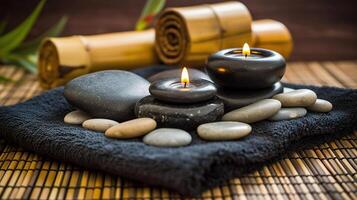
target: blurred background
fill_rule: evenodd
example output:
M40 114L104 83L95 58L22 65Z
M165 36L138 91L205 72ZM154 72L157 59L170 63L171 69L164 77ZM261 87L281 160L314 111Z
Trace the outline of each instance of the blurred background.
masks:
M336 1L330 0L294 0L290 1L284 0L272 0L268 1L256 0L241 0L250 10L254 19L270 18L283 22L290 30L294 39L294 50L290 61L307 61L312 60L316 61L333 60L351 60L357 58L357 17L356 13L357 1L353 0ZM144 0L132 0L128 1L112 0L99 1L97 0L60 0L62 1L48 0L37 22L29 35L30 38L38 35L55 23L64 15L68 16L68 21L61 35L88 34L92 34L133 30L136 22L146 1ZM39 1L33 0L20 1L0 0L0 19L7 21L6 30L10 30L26 18L35 8ZM223 2L218 0L168 0L165 7L172 6L185 6L206 3Z

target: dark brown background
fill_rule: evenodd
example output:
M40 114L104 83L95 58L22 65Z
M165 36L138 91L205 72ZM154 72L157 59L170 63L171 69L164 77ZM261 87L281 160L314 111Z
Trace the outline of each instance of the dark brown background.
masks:
M291 60L334 60L357 59L357 0L346 0L342 1L330 0L241 0L250 10L255 19L269 18L278 20L286 24L291 31L294 38L295 47ZM40 19L31 34L33 36L48 28L51 24L55 23L62 15L66 15L70 18L63 35L80 34L93 34L128 30L132 30L146 0L133 0L129 1L113 0L106 0L102 1L96 0L48 0ZM26 17L32 10L39 1L34 0L0 0L0 19L6 19L9 23L7 28L10 29ZM167 6L181 6L205 3L221 2L217 0L168 0Z

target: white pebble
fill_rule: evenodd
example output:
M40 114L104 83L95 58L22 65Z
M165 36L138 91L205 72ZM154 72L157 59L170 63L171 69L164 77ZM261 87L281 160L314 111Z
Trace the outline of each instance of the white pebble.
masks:
M197 130L198 135L202 138L206 140L235 140L244 137L249 134L252 130L251 126L248 124L240 122L231 122L228 121L224 122L215 122L203 124L198 127Z
M73 111L67 114L66 115L64 118L64 122L68 124L73 124L77 125L81 124L85 121L91 118L89 115L82 111L78 110L74 111Z
M328 112L332 110L333 106L329 101L321 99L317 99L315 103L312 105L306 108L309 110L316 112Z
M307 110L304 108L281 108L276 114L269 118L269 120L276 121L286 120L298 118L305 116L307 114Z
M116 125L119 124L119 123L113 120L107 119L96 118L94 119L90 119L83 122L82 126L87 129L100 132L104 132L111 127Z

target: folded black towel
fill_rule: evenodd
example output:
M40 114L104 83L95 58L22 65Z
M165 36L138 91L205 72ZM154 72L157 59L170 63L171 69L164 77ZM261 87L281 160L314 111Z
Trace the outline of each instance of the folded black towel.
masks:
M64 115L74 109L66 101L63 96L63 88L54 89L23 103L13 106L0 108L0 133L3 138L26 149L47 156L76 164L87 168L101 170L142 182L152 185L162 186L179 192L185 195L197 195L205 189L216 185L230 178L235 177L275 159L289 151L302 147L307 144L316 144L351 132L356 128L357 116L357 90L323 87L303 86L287 84L293 88L309 88L315 91L319 98L326 99L333 103L334 109L329 113L315 113L309 112L305 117L288 121L271 122L265 121L253 124L253 131L249 136L237 141L215 142L207 142L200 139L193 134L193 142L189 146L177 148L161 148L145 145L140 139L118 140L107 138L101 133L86 130L78 126L74 126L62 123Z

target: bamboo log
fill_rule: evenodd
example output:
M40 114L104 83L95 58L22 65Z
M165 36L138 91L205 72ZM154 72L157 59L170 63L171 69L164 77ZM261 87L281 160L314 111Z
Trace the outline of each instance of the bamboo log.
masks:
M39 58L39 77L41 86L48 89L62 85L74 78L81 75L96 71L110 69L131 69L146 66L152 64L158 63L154 47L154 29L138 32L137 31L96 35L90 36L76 36L57 38L49 38L44 41L40 49Z
M164 10L160 16L155 27L156 31L156 43L155 47L161 61L167 64L188 64L189 66L202 65L210 54L225 48L240 47L246 42L250 43L251 39L251 26L252 18L246 6L239 2L226 2L214 4L185 7L169 8Z
M283 55L286 59L289 58L293 48L293 44L292 37L289 31L285 25L280 22L274 20L268 19L258 20L252 23L252 46L255 47L270 49L278 52Z
M251 17L246 7L237 1L216 4L179 8L172 8L166 9L159 19L156 28L156 52L154 46L155 42L155 31L151 29L146 31L114 33L89 36L76 36L57 38L49 38L44 41L40 49L39 62L39 78L42 87L47 89L59 86L78 76L96 71L110 69L132 69L158 63L157 51L159 58L166 64L187 64L191 66L203 66L206 59L210 54L225 48L241 47L245 41L252 45L250 46L271 49L280 53L287 59L292 51L292 39L289 31L282 23L272 20L259 20L251 23Z

